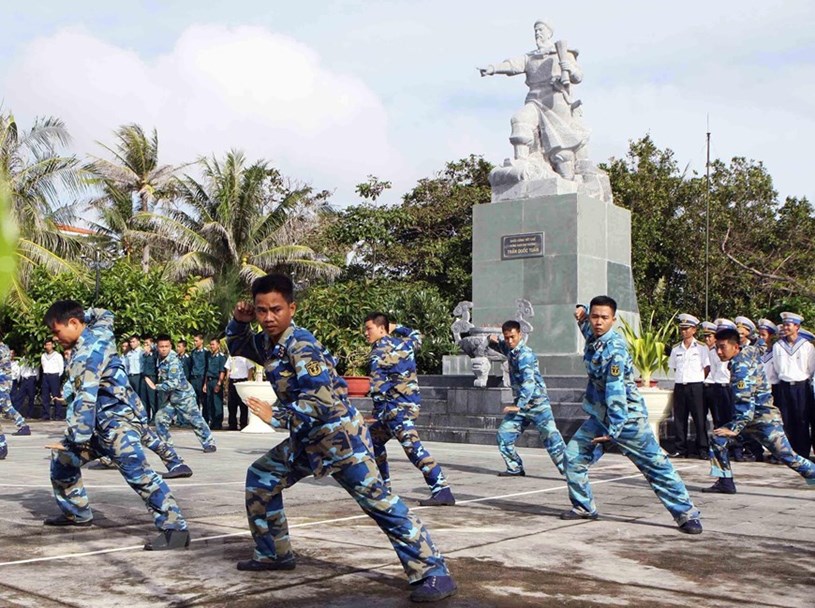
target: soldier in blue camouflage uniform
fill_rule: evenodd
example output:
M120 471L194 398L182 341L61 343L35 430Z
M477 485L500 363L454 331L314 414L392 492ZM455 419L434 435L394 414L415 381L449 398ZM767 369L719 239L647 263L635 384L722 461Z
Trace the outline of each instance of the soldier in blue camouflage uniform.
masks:
M0 333L0 412L13 420L18 429L13 435L31 435L30 429L23 418L12 405L11 395L12 381L12 361L11 352L7 345L2 342L3 333ZM5 437L0 428L0 454L4 458L7 451L7 447Z
M281 492L304 477L332 475L388 536L414 589L411 598L418 601L434 601L453 594L457 590L443 559L424 527L397 495L391 494L380 476L373 456L370 435L361 415L348 401L346 383L336 374L334 358L308 331L292 324L295 307L291 279L282 275L268 275L255 280L252 286L253 303L242 302L237 305L227 329L227 344L232 355L244 357L262 365L279 398L276 408L288 410L289 438L255 461L248 469L246 484L246 509L255 547L254 558L237 563L238 570L289 570L295 567ZM250 397L247 406L268 423L273 415L271 405ZM248 323L256 319L264 331L254 336Z
M616 302L608 296L597 296L591 301L588 316L584 306L577 307L575 315L586 342L583 360L590 378L582 408L590 415L567 444L566 457L566 474L572 509L561 514L561 519L596 519L598 515L588 479L588 468L602 456L605 443L614 443L641 471L658 497L677 522L680 531L691 534L701 534L700 512L694 507L684 484L648 425L646 407L633 379L633 364L624 340L613 328L617 307Z
M145 544L145 550L160 550L180 548L190 545L186 522L168 486L147 464L142 447L142 428L147 424L146 411L131 387L121 359L117 353L113 327L113 316L108 310L96 309L84 311L78 302L66 300L54 303L45 314L44 321L62 347L73 349L68 375L74 391L65 435L61 442L52 446L51 478L55 497L62 514L45 519L44 524L55 526L90 526L93 517L82 481L80 466L100 456L108 456L114 461L126 481L143 499L161 533L157 538Z
M187 466L171 444L166 442L159 438L158 434L147 425L141 425L141 444L156 454L167 468L167 472L159 475L166 479L191 477L193 473L189 466ZM64 383L62 389L62 399L66 405L66 420L70 420L72 415L74 399L74 388L69 378ZM109 456L101 456L96 461L89 464L87 468L104 469L116 469L117 466Z
M455 499L440 466L422 444L415 426L421 404L415 357L415 350L421 346L422 335L418 331L399 325L391 326L389 318L383 312L373 312L366 317L364 333L371 347L369 358L370 392L373 402L373 416L375 420L369 427L373 443L374 454L380 474L389 489L390 479L387 457L386 444L391 438L396 438L413 465L421 471L431 492L431 498L419 501L421 506L442 506L455 504Z
M536 354L526 345L519 322L510 319L502 325L503 340L495 336L490 336L490 346L503 354L507 359L514 401L514 405L505 407L505 416L498 429L497 440L499 450L506 464L506 469L497 475L504 477L525 476L522 460L518 454L514 444L527 427L533 426L537 429L552 460L560 473L564 472L564 455L566 446L555 422L545 383L540 371Z
M710 449L711 465L711 475L718 478L712 486L702 491L712 493L735 494L736 489L728 455L728 443L743 435L755 439L770 451L775 458L800 474L810 486L815 486L815 464L799 455L794 451L784 431L780 412L774 405L771 391L761 362L751 351L744 351L738 331L725 327L716 332L717 352L722 361L730 361L731 387L733 393L735 414L732 420L714 430Z
M155 417L157 435L165 442L172 445L169 429L170 424L177 418L190 424L203 448L205 453L216 452L216 447L212 432L198 409L194 390L186 378L182 362L176 353L172 349L172 343L169 335L158 335L156 339L158 358L158 383L155 387L158 394L163 395L164 402Z

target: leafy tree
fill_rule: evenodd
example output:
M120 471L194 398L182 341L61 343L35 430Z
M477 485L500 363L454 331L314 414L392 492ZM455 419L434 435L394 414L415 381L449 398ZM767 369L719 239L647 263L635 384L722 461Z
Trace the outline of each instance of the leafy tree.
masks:
M698 259L698 253L703 244L697 233L683 235L683 209L689 206L692 195L671 150L659 150L649 136L631 143L625 159L611 159L609 163L601 166L609 175L616 204L632 211L632 269L642 315L648 315L653 309L661 321L671 316L687 288L686 270L691 259ZM643 298L644 293L652 296L647 300Z
M10 213L20 232L16 250L17 273L8 297L19 304L27 305L26 289L35 268L44 268L51 273L68 272L78 276L83 270L75 263L81 251L80 242L62 232L61 227L73 218L72 205L60 205L59 196L76 196L84 191L83 173L75 157L59 155L58 150L69 142L69 135L62 121L56 118L37 118L30 130L21 130L12 113L0 113L0 174L6 175L10 197Z
M698 315L705 315L705 232L708 219L710 230L708 271L709 281L709 316L764 315L775 308L779 300L794 302L793 294L815 296L815 283L808 270L815 261L815 218L812 207L806 199L789 198L779 205L770 174L760 162L735 156L728 164L718 159L711 163L709 197L705 177L681 171L670 148L662 150L647 136L632 143L625 159L612 159L604 168L609 172L616 204L632 210L632 259L634 275L642 315L654 313L661 323L678 311L688 311Z
M479 157L470 157L449 163L435 177L422 179L404 198L401 205L379 206L372 204L389 184L369 175L368 181L357 186L357 192L368 201L360 205L349 207L328 222L319 240L329 250L335 263L339 263L352 253L343 278L382 277L422 282L436 286L443 297L450 302L471 298L472 206L491 202L491 192L488 178L492 165Z
M364 318L369 312L382 311L389 315L393 321L422 331L424 337L422 348L417 352L417 365L420 373L439 373L442 356L456 351L451 338L450 326L452 321L448 305L435 287L423 283L384 280L375 282L365 280L310 287L299 299L295 321L312 332L338 358L338 372L357 375L366 373L367 358L370 348L362 333Z

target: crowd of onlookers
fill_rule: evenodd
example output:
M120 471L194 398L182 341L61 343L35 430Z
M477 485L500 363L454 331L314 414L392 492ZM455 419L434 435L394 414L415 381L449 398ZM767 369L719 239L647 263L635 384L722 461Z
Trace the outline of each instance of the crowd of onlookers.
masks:
M743 349L758 360L771 387L774 403L779 410L783 421L784 431L796 453L805 458L809 458L815 442L815 397L813 379L815 372L815 335L802 327L803 316L792 312L782 312L779 324L763 317L757 324L747 317L739 316L732 320L720 318L714 322L702 321L689 314L679 315L681 341L672 347L668 364L674 375L674 418L675 444L670 456L708 458L708 414L716 428L730 421L735 413L728 364L719 360L716 351L715 332L723 327L735 328L740 335ZM756 441L747 440L733 447L733 457L738 461L773 461ZM689 441L688 417L694 422L695 441ZM695 339L700 329L705 342Z
M199 334L193 338L193 348L189 350L186 340L180 339L175 344L176 351L183 364L185 374L195 390L198 404L207 422L213 430L239 430L247 425L247 409L235 390L235 384L254 378L254 366L242 357L231 357L223 351L219 339L210 340L206 349L203 336ZM69 349L59 353L51 339L45 341L40 359L18 357L12 350L12 384L11 397L13 406L25 419L60 420L66 417L66 405L62 397L62 386L66 379L71 354ZM143 403L151 420L163 402L163 396L150 387L149 379L154 385L158 383L158 356L152 336L134 334L120 345L121 359L132 387ZM229 413L224 427L224 404Z

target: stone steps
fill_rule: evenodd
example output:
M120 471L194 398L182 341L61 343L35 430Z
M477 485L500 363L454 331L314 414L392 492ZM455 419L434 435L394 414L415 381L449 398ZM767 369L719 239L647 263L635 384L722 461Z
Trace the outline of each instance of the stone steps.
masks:
M504 405L513 403L511 389L503 387L481 388L477 389L472 386L473 377L469 376L421 376L419 380L422 398L422 407L417 423L420 435L424 440L494 445L496 431L504 416L502 412ZM556 422L567 441L585 418L581 405L585 388L585 378L573 377L554 377L545 379ZM542 447L537 430L529 429L518 441L519 446ZM351 401L356 407L367 414L371 412L372 404L370 398L355 398Z
M422 409L416 425L423 440L495 445L497 429L503 418L502 407L512 402L511 389L502 387L476 388L472 386L473 376L419 376L422 399ZM545 378L556 424L567 442L587 417L581 408L586 385L586 378L582 376L551 376ZM519 439L517 445L521 447L542 447L538 431L529 428ZM664 445L670 446L673 433L673 426L670 420L662 424L661 435ZM370 398L352 398L352 403L365 414L371 413L372 403Z

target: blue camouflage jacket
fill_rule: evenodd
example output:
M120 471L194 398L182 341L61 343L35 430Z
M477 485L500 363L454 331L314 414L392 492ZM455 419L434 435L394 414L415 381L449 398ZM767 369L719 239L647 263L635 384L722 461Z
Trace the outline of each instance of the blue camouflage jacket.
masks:
M116 349L116 341L113 331L113 313L103 309L88 309L85 314L86 326L73 348L73 353L68 368L68 378L73 394L67 408L70 415L67 420L64 442L68 444L81 444L89 442L96 427L105 428L113 419L135 419L142 424L147 424L146 412L141 402L131 388L123 362Z
M539 369L537 357L530 347L522 340L514 349L510 349L505 340L501 338L496 342L491 342L508 360L511 387L516 406L522 411L531 411L543 406L550 407L550 403L545 383Z
M734 400L734 418L723 426L740 433L749 422L754 421L781 423L780 411L775 407L770 386L765 374L763 363L755 358L755 353L749 350L743 349L729 362L730 376L730 384Z
M419 331L398 325L390 335L386 335L373 344L369 357L369 372L371 379L370 395L373 401L375 412L383 409L387 406L420 406L420 396L415 357L415 352L421 345L422 337Z
M0 392L10 393L12 384L12 375L11 370L12 366L12 362L10 350L6 344L0 342Z
M587 318L580 325L580 329L586 341L583 358L589 379L582 409L606 427L609 436L616 438L622 430L627 421L647 417L647 409L633 379L634 372L632 360L623 337L612 329L597 339Z
M275 344L266 333L252 334L250 325L232 319L227 327L227 345L232 356L242 356L263 366L267 377L280 399L275 409L284 409L288 415L292 462L305 455L316 478L327 475L351 465L373 458L370 434L361 415L348 401L345 381L335 372L335 359L310 332L293 324L282 334Z
M184 370L182 361L172 349L164 359L158 359L158 365L157 369L158 379L156 386L156 391L163 392L170 403L183 403L191 400L195 401L196 397L192 386L187 379Z

